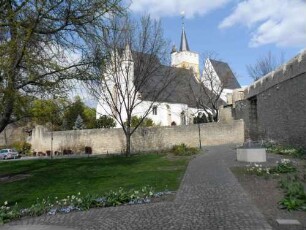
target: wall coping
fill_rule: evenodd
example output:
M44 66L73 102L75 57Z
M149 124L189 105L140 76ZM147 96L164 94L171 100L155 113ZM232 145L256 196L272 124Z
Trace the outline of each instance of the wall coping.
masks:
M270 88L280 83L285 81L296 77L306 72L306 48L304 51L297 55L286 63L276 69L276 70L269 73L264 76L253 83L245 89L244 94L244 98L247 99L265 91Z

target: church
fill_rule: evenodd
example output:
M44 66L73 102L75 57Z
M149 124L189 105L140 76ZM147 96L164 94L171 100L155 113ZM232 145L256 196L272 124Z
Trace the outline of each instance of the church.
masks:
M200 73L199 60L199 54L190 50L185 29L183 23L179 50L173 47L171 53L171 66L161 66L158 72L142 87L138 91L135 106L131 115L141 117L145 116L153 120L154 124L162 126L187 125L193 124L194 117L204 113L207 116L210 112L210 108L203 109L203 106L199 106L199 101L206 102L208 108L210 103L201 89L205 87L210 94L219 93L218 98L218 106L226 105L227 101L227 94L231 93L233 89L240 88L239 84L228 64L223 62L210 59L207 59L204 64L203 73ZM135 66L136 53L132 51L128 45L120 53L115 55L121 57L116 63L121 63L122 69L129 69L133 74L126 87L132 88L137 84L135 78L136 73ZM105 95L101 97L97 106L97 118L103 115L114 117L120 112L121 125L127 118L124 108L115 112L110 103L106 103ZM116 90L116 84L109 82L108 87L114 96L110 96L112 100L118 100L118 90ZM167 77L172 79L168 83L158 87L156 82L161 82ZM116 127L120 127L120 123L116 117ZM154 92L160 90L159 96L154 96ZM122 79L124 74L122 72Z

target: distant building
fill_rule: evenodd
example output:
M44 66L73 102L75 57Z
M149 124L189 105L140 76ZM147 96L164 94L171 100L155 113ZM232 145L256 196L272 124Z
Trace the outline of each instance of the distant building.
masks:
M156 76L152 76L152 87L157 87L154 83L162 80L165 75L163 73L169 72L173 75L175 80L169 84L165 90L167 92L172 92L169 94L161 94L158 98L154 98L149 94L153 90L150 85L148 85L140 90L138 100L142 102L134 109L133 116L143 116L150 107L153 100L154 102L153 106L147 117L152 119L154 123L162 126L181 125L185 125L192 124L194 117L198 115L198 113L207 114L197 106L196 97L205 97L205 95L201 95L200 85L201 83L201 77L199 67L199 54L194 52L190 51L184 26L183 26L182 30L180 48L178 51L174 46L171 53L171 66L162 66ZM226 94L231 92L235 88L241 88L227 63L217 61L209 59L205 63L204 69L208 68L212 71L213 75L217 79L216 83L216 87L223 86L224 90L220 101L220 105L226 103ZM102 100L100 100L97 107L97 118L103 115L108 115L112 114L112 109ZM121 55L120 63L124 64L127 58L131 64L134 66L133 54L128 45ZM121 115L125 121L127 117L123 110ZM202 77L205 81L206 76L204 70ZM117 122L117 127L121 127L120 126ZM213 90L212 88L208 87L208 89Z

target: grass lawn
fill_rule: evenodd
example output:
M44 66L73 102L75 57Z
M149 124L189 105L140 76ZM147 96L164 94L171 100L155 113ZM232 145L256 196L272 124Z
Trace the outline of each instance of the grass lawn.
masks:
M135 155L131 157L116 156L103 158L99 157L64 159L53 159L14 161L10 161L0 162L0 206L5 201L9 201L9 204L15 204L17 201L20 207L25 207L29 206L35 202L37 198L57 197L60 198L80 192L83 194L103 194L111 190L116 190L120 187L127 189L135 188L136 189L146 185L152 186L157 191L162 191L166 189L173 190L177 189L187 166L190 157L170 157L166 155L148 154L144 155ZM4 179L8 175L13 176L11 179ZM19 180L15 180L12 178L19 178Z

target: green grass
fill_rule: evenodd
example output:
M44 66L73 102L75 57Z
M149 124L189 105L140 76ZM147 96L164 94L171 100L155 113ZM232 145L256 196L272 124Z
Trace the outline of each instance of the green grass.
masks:
M115 190L121 187L126 189L139 188L146 185L154 187L156 191L162 191L166 189L172 190L176 190L185 171L187 165L190 158L186 157L175 157L170 159L165 155L148 154L144 155L136 155L128 158L120 156L103 158L98 157L71 159L53 159L18 161L12 161L0 162L0 178L6 175L19 174L27 174L30 176L18 181L0 181L0 204L7 200L11 204L18 203L20 207L27 207L35 202L37 198L57 197L60 198L80 192L83 194L103 194L111 190Z

